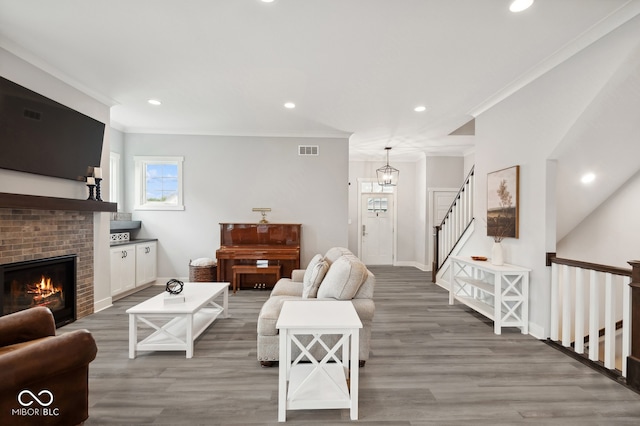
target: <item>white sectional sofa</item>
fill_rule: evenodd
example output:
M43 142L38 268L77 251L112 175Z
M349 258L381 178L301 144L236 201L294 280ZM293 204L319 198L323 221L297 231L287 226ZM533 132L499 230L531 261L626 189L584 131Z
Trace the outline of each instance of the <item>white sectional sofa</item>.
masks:
M351 300L363 325L360 334L359 358L361 367L369 359L371 331L375 308L373 298L375 278L362 262L346 248L335 247L328 250L326 254L314 256L306 270L294 270L291 278L283 278L278 281L271 292L270 297L264 304L260 312L257 325L257 357L263 366L269 366L279 358L279 337L276 325L284 300L306 300L310 303L319 300ZM324 354L323 349L317 343L311 352L320 359ZM327 344L332 345L334 336L323 336Z

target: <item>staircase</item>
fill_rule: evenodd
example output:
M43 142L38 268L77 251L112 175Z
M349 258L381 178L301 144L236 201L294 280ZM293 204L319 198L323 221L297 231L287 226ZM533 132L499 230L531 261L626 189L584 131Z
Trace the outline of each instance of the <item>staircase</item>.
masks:
M432 267L432 277L433 282L447 289L449 288L446 279L446 273L449 263L449 256L454 255L459 251L474 230L473 205L475 178L474 172L475 168L472 168L458 192L445 216L439 225L434 226L433 241L434 239L434 251Z

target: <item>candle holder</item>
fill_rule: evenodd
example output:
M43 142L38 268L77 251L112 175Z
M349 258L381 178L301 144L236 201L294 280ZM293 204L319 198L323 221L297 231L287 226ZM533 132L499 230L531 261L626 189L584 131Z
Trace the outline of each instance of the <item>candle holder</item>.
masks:
M95 187L96 191L95 200L98 201L103 201L101 198L101 190L100 183L102 179L103 178L95 178L96 188Z
M87 200L91 200L95 201L96 200L94 196L94 187L96 187L96 185L94 184L87 184L87 186L89 190L89 195L87 199Z

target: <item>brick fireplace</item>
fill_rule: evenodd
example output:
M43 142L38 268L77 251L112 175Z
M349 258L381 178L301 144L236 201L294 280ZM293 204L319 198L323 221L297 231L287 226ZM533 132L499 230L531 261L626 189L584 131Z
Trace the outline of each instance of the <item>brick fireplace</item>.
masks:
M67 255L77 255L76 300L76 317L80 318L93 313L94 300L93 279L94 273L93 246L94 242L93 227L93 211L71 211L28 209L0 208L0 264L6 264Z
M5 315L38 306L47 307L52 311L56 326L60 327L76 320L76 300L75 296L77 271L75 254L66 256L50 257L7 264L0 264L0 281L2 285L2 291L0 295L0 315Z

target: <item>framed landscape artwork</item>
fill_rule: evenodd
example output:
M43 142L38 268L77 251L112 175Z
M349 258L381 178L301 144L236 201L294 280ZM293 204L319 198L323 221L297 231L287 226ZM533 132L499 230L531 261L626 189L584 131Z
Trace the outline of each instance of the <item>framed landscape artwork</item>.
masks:
M488 173L487 178L487 235L493 237L496 242L500 241L504 238L518 238L519 229L519 166L512 167Z

